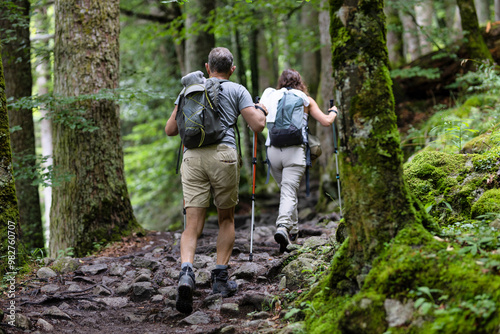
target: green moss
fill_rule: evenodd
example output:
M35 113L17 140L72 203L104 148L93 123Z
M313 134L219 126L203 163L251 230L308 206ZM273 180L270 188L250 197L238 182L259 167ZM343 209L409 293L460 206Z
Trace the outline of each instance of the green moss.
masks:
M387 329L384 301L389 298L398 300L403 303L412 302L419 298L418 292L421 287L431 289L433 298L423 295L432 305L427 315L421 314L420 310L415 310L404 330L389 328L394 333L493 333L500 327L500 320L497 313L500 308L500 277L493 272L483 272L475 257L447 250L448 243L436 241L427 231L417 224L412 224L398 233L397 237L385 249L373 263L373 267L366 278L360 292L353 296L337 294L335 289L323 282L320 291L316 291L312 298L316 313L308 313L306 319L307 329L312 333L384 333ZM345 251L341 250L332 263L332 270L339 274L347 269ZM332 280L329 276L325 281ZM340 267L335 270L335 264Z
M479 216L484 215L488 213L500 213L500 189L492 189L487 191L476 201L472 207L471 212L471 217L476 218Z
M472 155L451 154L433 151L424 151L418 154L409 162L405 164L404 169L405 179L411 192L426 206L432 216L444 225L471 218L471 208L481 193L483 189L494 186L489 180L490 172L498 169L497 163L500 159L496 149L481 155L472 154Z

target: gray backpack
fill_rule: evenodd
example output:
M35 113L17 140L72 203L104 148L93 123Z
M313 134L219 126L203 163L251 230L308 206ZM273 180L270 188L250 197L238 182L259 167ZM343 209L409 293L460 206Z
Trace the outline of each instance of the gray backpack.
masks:
M278 104L275 122L268 122L267 125L269 132L270 142L272 146L279 147L284 147L303 144L307 141L304 135L304 130L307 124L304 124L304 103L302 98L290 92L286 91Z
M221 85L225 80L221 80L214 78L209 78L203 83L194 83L184 88L180 95L176 120L182 143L187 148L196 148L216 143L223 138L226 130L220 120L219 98L219 94L222 89Z

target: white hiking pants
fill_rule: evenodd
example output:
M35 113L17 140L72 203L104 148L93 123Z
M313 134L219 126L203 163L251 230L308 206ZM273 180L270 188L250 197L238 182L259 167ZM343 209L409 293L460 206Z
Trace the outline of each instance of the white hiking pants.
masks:
M276 226L281 225L285 226L290 234L294 234L299 232L298 223L298 212L297 208L298 202L298 190L300 185L301 179L304 174L306 166L305 153L305 145L280 148L269 146L267 153L270 164L270 172L280 188L280 201L278 219L277 217Z

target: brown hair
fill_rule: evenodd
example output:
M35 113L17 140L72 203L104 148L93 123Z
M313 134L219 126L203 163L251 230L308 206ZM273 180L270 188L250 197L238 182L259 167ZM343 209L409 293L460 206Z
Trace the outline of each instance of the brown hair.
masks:
M284 87L289 88L296 89L300 90L306 94L308 94L307 88L302 79L300 75L296 70L292 69L287 69L282 72L282 73L278 81L277 89L280 89Z

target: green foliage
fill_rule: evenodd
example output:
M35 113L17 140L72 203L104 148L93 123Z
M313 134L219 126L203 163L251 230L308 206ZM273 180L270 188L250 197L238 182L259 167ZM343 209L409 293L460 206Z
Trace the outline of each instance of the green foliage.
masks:
M436 68L424 69L418 66L414 66L412 67L404 68L391 70L391 78L408 78L421 77L431 79L437 79L441 76L440 70Z

